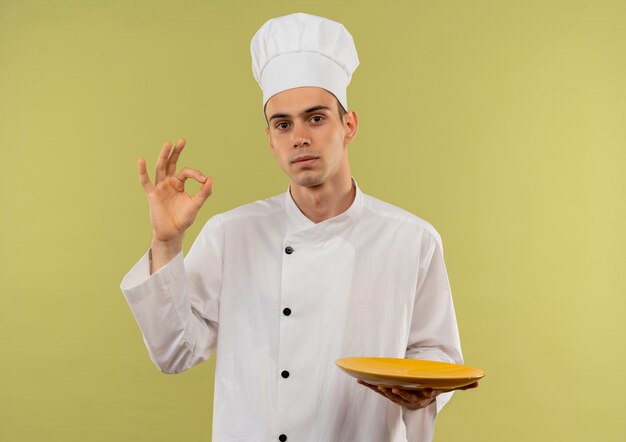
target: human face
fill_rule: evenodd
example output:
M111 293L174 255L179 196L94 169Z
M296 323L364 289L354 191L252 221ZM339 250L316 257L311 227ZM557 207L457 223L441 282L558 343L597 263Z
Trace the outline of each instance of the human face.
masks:
M343 180L350 179L350 173L346 147L356 134L357 121L355 112L349 112L340 120L337 100L334 95L324 89L316 87L301 87L283 91L271 97L266 106L265 112L268 123L266 130L270 147L280 166L290 178L291 183L306 187L319 186L328 182L334 182L338 184Z

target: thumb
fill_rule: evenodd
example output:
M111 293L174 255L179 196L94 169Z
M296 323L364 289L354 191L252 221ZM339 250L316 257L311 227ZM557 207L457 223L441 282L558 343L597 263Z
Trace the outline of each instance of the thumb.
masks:
M208 198L212 193L212 184L213 182L212 177L206 177L205 181L201 187L192 197L192 199L198 207L201 207Z

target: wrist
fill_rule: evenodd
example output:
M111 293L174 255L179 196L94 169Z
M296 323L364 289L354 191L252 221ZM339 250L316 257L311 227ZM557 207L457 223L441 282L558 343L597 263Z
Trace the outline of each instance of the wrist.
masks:
M153 237L151 241L151 250L155 250L158 252L165 253L169 255L176 254L182 250L182 238L177 238L165 241L157 239Z
M182 238L164 241L153 238L150 249L150 275L157 271L175 258L182 250Z

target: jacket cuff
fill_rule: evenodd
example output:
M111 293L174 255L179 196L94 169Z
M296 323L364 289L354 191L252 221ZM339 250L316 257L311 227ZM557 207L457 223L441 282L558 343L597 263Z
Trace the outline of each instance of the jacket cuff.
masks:
M171 260L157 271L150 275L151 258L150 254L151 250L149 248L139 260L123 278L120 287L124 294L130 304L135 304L151 294L166 289L168 281L177 281L181 276L185 274L184 267L184 259L182 250Z
M436 410L437 414L439 414L441 410L448 402L451 398L454 392L455 391L451 391L449 392L441 393L435 398L436 402Z

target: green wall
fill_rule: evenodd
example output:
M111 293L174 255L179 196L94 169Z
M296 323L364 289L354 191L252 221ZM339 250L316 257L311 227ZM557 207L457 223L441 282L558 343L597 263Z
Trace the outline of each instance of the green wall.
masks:
M269 17L304 11L343 22L354 36L361 61L347 94L360 119L359 136L350 146L353 173L363 191L409 210L432 223L442 234L466 362L489 373L478 390L459 392L438 419L435 441L623 441L623 415L626 404L624 375L626 259L626 3L622 1L388 1L384 2L290 1L64 1L0 0L0 392L0 439L4 441L134 441L209 440L211 431L213 360L178 376L161 375L149 360L138 328L119 288L120 280L147 248L151 237L147 204L137 176L137 158L146 157L151 177L162 142L185 137L188 143L180 163L214 176L214 191L185 237L186 251L210 215L287 190L287 180L267 149L260 91L251 73L249 39Z

